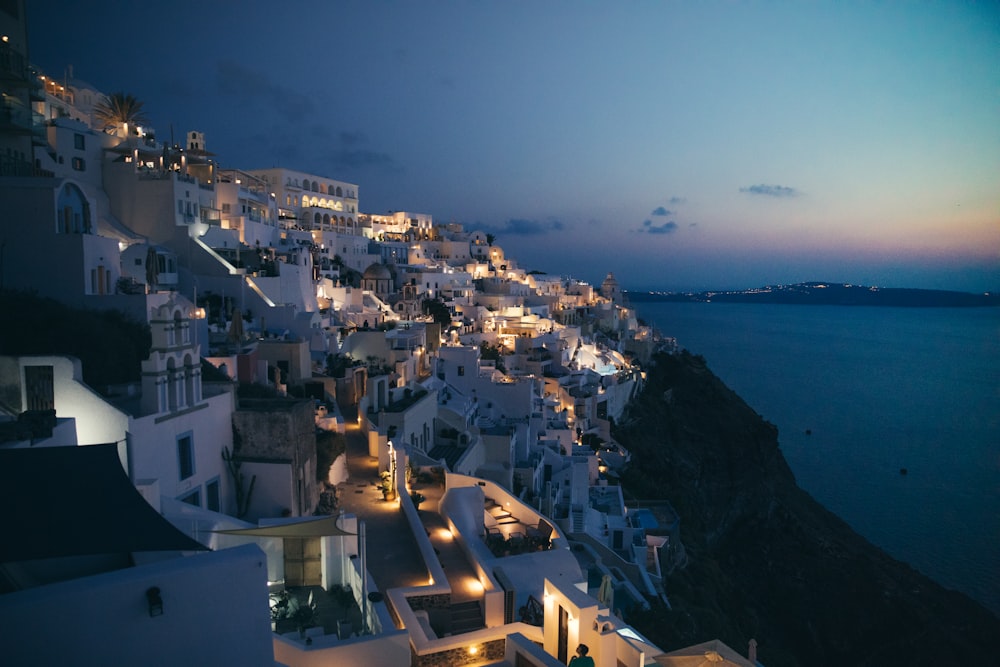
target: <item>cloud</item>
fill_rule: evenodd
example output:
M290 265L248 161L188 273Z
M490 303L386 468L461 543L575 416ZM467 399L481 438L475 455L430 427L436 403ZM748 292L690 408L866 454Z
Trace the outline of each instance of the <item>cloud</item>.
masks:
M779 185L759 184L740 188L740 192L756 195L761 195L780 198L794 197L800 194L795 188Z
M509 219L501 226L477 225L477 228L487 233L493 234L498 237L505 236L534 236L546 234L551 231L561 231L567 227L562 221L555 219L542 220L518 219Z
M340 131L337 137L338 145L329 150L328 157L336 167L356 168L371 167L381 167L396 171L403 171L391 155L383 151L375 150L368 146L368 137L363 131Z
M652 221L647 219L643 223L643 227L636 231L652 234L667 234L672 233L677 230L678 224L672 220L659 225L654 225Z
M287 87L269 79L261 70L249 68L233 60L222 60L217 63L217 80L219 92L233 99L236 103L245 107L253 107L260 104L271 109L289 121L300 121L313 111L313 102L310 97L292 88Z
M662 206L659 206L651 212L651 215L656 216L668 216L673 213Z

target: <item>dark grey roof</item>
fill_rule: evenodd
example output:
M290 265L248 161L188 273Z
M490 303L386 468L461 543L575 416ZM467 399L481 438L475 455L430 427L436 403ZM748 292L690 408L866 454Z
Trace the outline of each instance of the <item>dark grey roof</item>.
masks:
M148 504L132 484L124 471L115 444L71 447L41 447L0 450L0 523L3 527L3 538L0 542L0 563L70 556L157 551L191 551L208 549L177 529Z

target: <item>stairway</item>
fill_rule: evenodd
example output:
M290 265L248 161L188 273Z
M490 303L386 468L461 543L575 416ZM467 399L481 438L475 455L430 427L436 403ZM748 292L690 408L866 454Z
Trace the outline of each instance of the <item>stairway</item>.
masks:
M497 525L511 524L520 523L519 520L492 499L487 497L485 500L484 508L493 518Z
M450 608L451 618L451 634L455 635L469 632L481 629L485 627L483 621L481 607L478 601L473 600L467 602L452 604Z
M572 509L571 513L572 525L572 532L577 533L581 533L585 532L585 514L583 510Z

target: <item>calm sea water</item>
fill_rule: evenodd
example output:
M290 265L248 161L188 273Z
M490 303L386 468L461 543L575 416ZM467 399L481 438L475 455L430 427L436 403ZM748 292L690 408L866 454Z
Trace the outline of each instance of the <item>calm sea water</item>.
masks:
M1000 615L1000 308L946 309L720 304L637 303L640 317L676 339L681 347L703 355L714 372L779 430L779 444L800 486L876 545L945 586L966 593Z

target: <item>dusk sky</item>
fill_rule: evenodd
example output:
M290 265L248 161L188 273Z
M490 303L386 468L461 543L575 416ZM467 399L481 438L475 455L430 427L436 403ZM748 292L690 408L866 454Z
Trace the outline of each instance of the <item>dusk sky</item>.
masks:
M994 2L356 2L162 1L28 2L31 61L56 78L71 64L75 76L106 92L124 91L141 98L159 139L198 129L223 168L285 167L358 184L362 212L412 211L486 230L524 267L599 282L611 270L625 289L739 288L811 280L978 291L1000 291L1000 5Z

